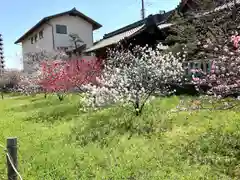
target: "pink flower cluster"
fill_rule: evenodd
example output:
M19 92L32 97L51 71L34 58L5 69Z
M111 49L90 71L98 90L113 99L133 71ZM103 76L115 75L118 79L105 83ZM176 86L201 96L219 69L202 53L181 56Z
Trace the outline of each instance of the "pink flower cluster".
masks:
M203 85L208 85L206 86L210 87L209 93L219 96L225 97L229 95L238 94L240 89L240 55L239 48L240 36L232 36L230 40L233 43L231 47L225 45L224 50L218 50L223 53L221 54L213 61L212 62L211 70L209 73L205 74L200 78L197 78L193 76L192 81L193 79L193 82L198 88Z
M80 60L78 59L66 61L46 61L41 63L41 67L42 69L41 74L39 78L39 85L45 90L43 91L52 92L65 92L73 89L77 87L81 87L82 85L91 83L94 84L96 83L96 77L100 75L99 74L101 71L101 62L99 59L95 58L96 59L88 60L82 59Z
M235 35L231 37L231 41L232 41L235 48L238 48L239 46L240 36L237 36Z

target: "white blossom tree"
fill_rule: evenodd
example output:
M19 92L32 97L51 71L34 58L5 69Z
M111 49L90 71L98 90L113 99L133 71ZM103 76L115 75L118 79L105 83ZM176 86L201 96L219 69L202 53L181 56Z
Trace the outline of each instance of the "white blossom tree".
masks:
M85 86L87 91L87 95L84 100L88 106L95 108L119 102L124 104L129 103L133 105L136 115L140 115L141 114L145 104L153 94L165 95L171 93L172 89L169 87L173 84L179 84L183 80L184 70L182 64L185 58L185 53L174 55L171 53L163 53L160 44L154 49L147 46L143 47L138 46L132 49L120 49L110 50L107 58L104 62L104 67L101 76L98 80L99 84L98 86L89 84Z
M6 77L6 75L5 77L2 73L0 76L0 87L1 97L3 100L4 96L4 91L8 82L8 79Z
M16 70L7 69L1 74L0 75L0 90L2 98L3 99L4 92L9 92L14 88L16 87L19 82L20 72Z

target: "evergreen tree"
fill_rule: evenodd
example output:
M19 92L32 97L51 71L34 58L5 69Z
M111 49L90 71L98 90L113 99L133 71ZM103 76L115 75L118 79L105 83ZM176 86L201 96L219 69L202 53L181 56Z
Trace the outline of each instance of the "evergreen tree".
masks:
M177 24L170 29L169 35L166 39L165 43L172 45L170 51L177 51L184 45L186 45L186 49L188 53L188 59L192 60L195 59L200 59L212 57L215 55L212 51L208 51L202 48L204 43L207 41L213 43L224 46L226 41L232 34L236 33L235 31L239 29L238 25L240 22L240 14L238 10L239 6L237 5L229 4L229 1L217 0L201 0L203 1L195 0L189 0L184 6L184 8L182 3L175 11L170 20L171 23ZM217 9L215 8L223 7L224 4L226 9ZM188 7L188 11L186 11L186 7Z

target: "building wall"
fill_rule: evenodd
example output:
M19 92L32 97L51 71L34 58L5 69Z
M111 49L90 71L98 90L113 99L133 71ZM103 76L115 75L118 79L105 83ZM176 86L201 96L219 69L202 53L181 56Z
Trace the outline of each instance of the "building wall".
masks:
M93 29L92 24L89 23L81 18L67 15L59 17L50 20L48 24L45 24L39 28L30 36L25 39L22 43L22 49L23 59L25 59L27 53L38 52L45 50L50 52L54 50L57 50L58 47L74 47L74 43L70 40L69 34L72 33L78 34L79 37L83 40L85 44L89 47L93 45ZM57 23L59 25L66 25L67 27L67 34L57 34L56 31L56 27ZM31 67L23 61L23 65L24 71L30 72ZM38 35L37 42L31 43L31 39L33 36L33 39L36 33ZM39 33L42 29L43 31L43 38L39 40Z
M49 24L45 24L39 28L30 36L25 39L22 43L22 47L23 63L23 67L24 71L30 72L31 68L32 69L31 65L27 64L25 60L27 56L25 56L29 53L33 53L40 52L44 50L51 51L53 51L53 45L52 32L52 28ZM32 45L31 39L33 36L33 39L36 34L38 35L36 43L34 39L34 41ZM43 37L41 40L39 37L39 33L42 29L43 31Z
M45 24L39 28L30 36L25 39L22 43L22 48L23 54L28 53L35 52L39 52L44 49L45 50L52 51L53 49L52 29L52 27L50 25L46 24ZM31 38L35 36L37 34L38 36L37 41L32 44L31 42ZM43 31L43 37L41 40L39 37L39 33L42 29Z
M84 42L87 46L87 47L91 47L93 44L93 29L92 24L91 24L84 20L78 17L66 15L67 16L63 16L52 19L50 22L53 26L54 27L54 31L55 47L70 47L70 46L74 47L74 44L69 37L69 34L73 33L78 35ZM67 27L67 34L57 34L56 31L56 27L57 23L59 25L66 25Z

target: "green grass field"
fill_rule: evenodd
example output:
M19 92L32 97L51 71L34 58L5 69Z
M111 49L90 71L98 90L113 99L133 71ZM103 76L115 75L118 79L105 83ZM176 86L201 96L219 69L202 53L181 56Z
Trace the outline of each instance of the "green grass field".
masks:
M69 180L101 179L110 180L153 180L158 179L165 180L189 179L193 180L204 179L240 179L240 114L232 111L215 112L211 113L206 111L197 112L192 114L185 112L174 114L166 113L176 106L180 100L176 97L157 99L145 108L144 114L140 117L135 117L129 110L118 107L111 108L96 112L86 113L79 111L79 95L68 96L63 102L59 102L56 96L50 96L45 100L41 94L35 97L17 96L12 98L8 97L0 101L0 143L5 145L7 136L17 136L19 141L19 166L21 175L27 180ZM0 179L6 179L5 153L0 153Z

